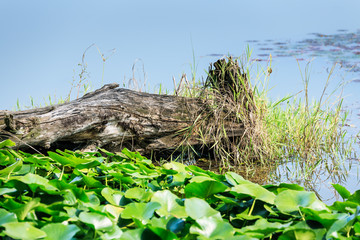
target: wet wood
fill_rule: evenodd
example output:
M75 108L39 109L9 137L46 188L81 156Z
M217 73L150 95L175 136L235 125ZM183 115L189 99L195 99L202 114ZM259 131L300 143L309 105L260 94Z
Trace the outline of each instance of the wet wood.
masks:
M22 111L0 111L0 141L9 138L15 142L17 148L27 150L34 148L41 151L45 151L49 149L94 150L99 147L112 151L119 151L124 147L146 154L156 151L174 149L183 143L184 135L190 133L184 130L190 127L204 110L204 102L199 99L173 96L142 93L126 89L118 88L118 84L109 84L76 100L59 105ZM230 136L240 136L244 133L242 123L229 123L225 128ZM192 145L203 144L196 134L190 134L187 143Z

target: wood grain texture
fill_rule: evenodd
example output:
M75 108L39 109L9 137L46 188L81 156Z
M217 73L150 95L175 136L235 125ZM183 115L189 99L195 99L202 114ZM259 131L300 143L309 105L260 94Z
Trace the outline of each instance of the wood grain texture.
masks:
M97 147L101 147L111 151L120 151L124 146L145 154L150 152L176 148L183 140L182 130L192 125L204 106L204 102L199 99L156 94L142 93L126 89L118 88L118 84L109 84L80 98L64 104L47 107L15 112L7 111L0 111L0 140L9 138L14 141L19 149L27 149L31 147L42 150L53 149L68 149L93 150ZM230 135L238 135L242 134L241 124L235 125L231 123L228 127ZM202 143L195 134L188 139L188 144L196 145Z

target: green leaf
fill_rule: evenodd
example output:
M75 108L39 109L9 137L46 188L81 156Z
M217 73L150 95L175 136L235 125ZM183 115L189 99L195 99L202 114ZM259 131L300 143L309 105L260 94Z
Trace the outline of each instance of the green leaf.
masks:
M326 229L319 227L322 225L313 226L309 226L306 221L300 221L294 225L287 227L279 238L281 240L287 240L296 239L300 240L305 239L305 240L310 239L308 240L313 239L320 240L325 239Z
M163 164L163 167L166 169L177 170L175 171L180 172L188 174L188 171L186 169L186 165L185 165L181 163L172 161L172 162L167 163Z
M0 142L0 149L6 147L11 147L16 145L15 142L11 141L10 139L6 139L6 140Z
M12 238L17 239L29 240L42 238L46 237L46 233L43 231L39 229L34 227L31 223L27 222L13 222L9 223L3 224L3 227L5 227L5 229L4 233L8 236Z
M43 190L49 193L58 193L59 191L57 188L50 184L49 185L49 180L46 179L38 175L30 173L26 174L28 175L22 176L16 176L12 177L12 180L16 180L24 183L28 185L30 189L34 192L36 192L37 188L39 188L39 187Z
M50 223L41 228L41 230L45 232L47 235L47 237L45 237L45 240L57 240L72 239L73 236L80 230L75 224L65 225L61 223Z
M17 218L15 214L9 212L4 209L0 209L0 226L7 223L13 222L17 222Z
M153 196L151 200L153 202L157 202L161 204L161 208L159 208L156 212L158 215L163 216L174 216L178 218L185 218L189 215L185 212L185 208L179 204L180 200L179 198L168 190L164 190L162 191L157 191Z
M227 172L226 174L225 172L225 177L228 183L234 186L245 183L249 183L250 182L246 180L241 176L233 172Z
M202 218L215 216L221 219L221 217L220 213L212 208L211 207L205 200L197 198L188 198L190 199L185 199L185 208L187 215L196 220Z
M17 216L19 220L24 220L28 213L33 209L40 205L40 198L34 198L32 199L21 207L13 210L13 211Z
M332 213L322 210L324 211L316 211L312 209L308 208L301 208L301 210L306 216L306 220L311 220L316 221L322 224L325 228L329 229L332 224L336 221L341 218L345 215L348 215L344 213Z
M306 207L318 211L324 210L329 211L325 204L319 200L317 198L315 194L316 193L311 192L301 191L289 190L285 190L278 194L275 199L275 204L278 209L282 212L287 213L291 213L299 211L299 207Z
M358 191L355 191L352 195L348 197L348 201L351 201L356 203L360 205L360 190L356 190Z
M137 228L139 229L128 230L124 232L120 238L120 240L143 240L143 239L145 240L145 238L142 238L142 235L145 229L143 228Z
M299 229L297 230L293 230L285 232L284 234L279 237L279 240L313 240L317 239L316 236L315 232L312 230Z
M121 218L128 219L137 219L141 221L146 221L150 219L154 215L154 211L162 207L161 206L160 204L156 202L149 202L147 203L131 203L127 205L121 214Z
M232 226L229 223L222 220L217 217L204 217L196 220L197 225L192 225L190 228L190 233L197 234L208 239L225 239L233 235L234 234L234 230Z
M81 174L83 178L84 182L88 188L104 188L105 186L99 181L90 176L86 176L85 174Z
M114 225L112 229L107 231L106 233L101 236L101 239L118 239L122 236L123 232L117 225Z
M158 236L161 237L161 240L174 240L178 239L176 235L175 233L174 235L174 233L163 228L156 227L152 226L147 227L154 233Z
M92 212L81 212L79 216L79 220L83 222L91 225L97 230L105 230L113 227L113 222L106 216L98 213Z
M122 203L124 199L124 194L123 192L114 190L108 187L102 189L101 194L110 204L118 206L122 206L123 205Z
M181 219L174 217L161 217L159 218L152 218L149 225L154 226L152 227L162 228L170 231L176 234L180 233L184 228L185 226L185 221L182 219Z
M186 169L190 170L191 174L192 172L194 176L205 176L209 177L214 180L220 182L220 181L224 181L225 179L223 175L217 174L211 171L205 170L197 166L191 165L189 166L187 166Z
M149 189L145 190L144 188L134 187L129 189L125 192L125 197L131 199L135 199L139 201L146 202L148 202L151 197L153 194L154 193L150 190Z
M137 228L139 229L129 230L125 231L120 238L120 240L147 240L147 239L151 240L155 240L160 239L154 232L147 228Z
M241 194L251 196L252 198L261 200L262 201L270 204L274 204L275 196L275 194L269 191L260 185L249 182L250 183L245 183L237 185L232 188L231 187L231 192L239 197L241 197L242 196L237 194Z
M352 225L356 218L355 218L358 214L360 206L359 208L358 206L357 213L355 214L349 215L345 215L332 224L326 235L326 239L335 238L339 238L339 232L341 231L348 232L344 229L348 226L350 226Z
M13 172L15 172L21 169L23 162L21 159L17 160L16 162L9 166L1 170L0 171L0 177L7 177Z
M360 222L356 222L354 225L354 230L358 236L359 234L360 236Z
M49 157L50 157L57 162L64 166L68 166L75 167L79 164L76 163L72 160L66 157L60 155L54 152L49 151L48 153Z
M116 222L117 221L118 221L120 215L123 210L123 208L111 205L112 204L108 204L106 205L105 206L106 212L110 213L114 218Z
M290 226L291 223L286 224L282 224L277 222L269 222L265 219L262 218L262 219L257 220L254 225L243 227L238 231L245 234L251 232L256 233L260 233L264 236L261 238L266 238L271 236L271 234L282 231L283 230Z
M351 195L351 193L344 187L338 184L332 184L332 185L335 189L340 195L344 200L349 198Z
M217 193L223 192L229 188L222 183L217 181L211 180L205 180L207 181L197 182L193 182L186 185L185 189L185 193L187 198L196 197L203 198L207 198Z
M0 188L0 196L8 193L13 193L17 191L17 189L15 188Z

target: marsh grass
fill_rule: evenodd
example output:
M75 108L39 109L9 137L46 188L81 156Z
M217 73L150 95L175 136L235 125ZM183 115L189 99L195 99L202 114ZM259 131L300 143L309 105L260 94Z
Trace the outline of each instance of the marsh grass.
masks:
M333 162L335 167L340 164L342 160L349 158L353 155L352 145L354 141L349 138L344 127L348 114L342 111L343 100L341 95L342 89L341 85L326 97L331 76L334 70L335 66L331 69L319 100L310 100L308 95L310 76L309 71L310 61L306 66L304 75L301 70L305 89L294 95L285 97L275 102L271 101L268 96L268 80L271 73L271 54L266 69L261 69L256 74L254 86L250 80L254 62L251 62L251 51L247 49L246 54L240 58L234 59L228 58L226 64L240 62L240 71L230 76L231 81L224 83L221 79L225 73L224 67L220 67L219 78L215 79L209 69L207 82L196 82L194 78L189 82L184 74L175 91L176 95L202 98L206 103L203 109L196 118L192 126L188 128L188 135L197 134L207 148L213 151L213 156L220 169L234 169L245 168L248 174L254 173L256 166L276 166L288 161L295 161L302 176L306 176L313 171L322 163L329 160ZM242 122L245 130L243 135L239 139L228 136L224 126L230 122ZM225 83L229 86L224 94L222 88Z

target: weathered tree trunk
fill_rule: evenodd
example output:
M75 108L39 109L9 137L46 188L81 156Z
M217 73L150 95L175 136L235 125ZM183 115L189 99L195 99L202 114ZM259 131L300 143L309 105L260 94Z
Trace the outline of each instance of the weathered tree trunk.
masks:
M32 148L42 151L50 149L67 149L94 150L97 146L112 151L118 151L125 147L147 154L158 151L174 149L183 143L184 136L187 135L187 144L194 145L203 144L196 134L186 131L202 113L205 104L200 99L144 93L118 88L118 84L109 84L80 98L64 104L22 111L0 111L0 141L9 138L15 142L17 148L25 150ZM235 136L240 136L244 133L243 124L230 122L224 127L228 133L228 137Z

